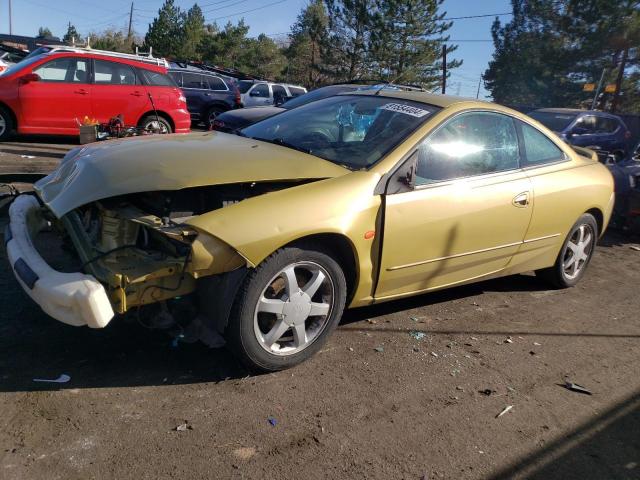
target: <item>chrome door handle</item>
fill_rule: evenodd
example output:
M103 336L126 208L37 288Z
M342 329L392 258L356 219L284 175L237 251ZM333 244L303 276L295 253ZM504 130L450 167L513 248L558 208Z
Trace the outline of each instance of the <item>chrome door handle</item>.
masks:
M522 207L526 207L529 203L529 192L522 192L513 198L512 203L514 206L522 208Z

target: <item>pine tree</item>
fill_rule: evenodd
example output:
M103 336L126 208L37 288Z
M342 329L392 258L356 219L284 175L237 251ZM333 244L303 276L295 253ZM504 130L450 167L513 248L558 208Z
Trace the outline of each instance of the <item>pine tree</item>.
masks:
M175 5L175 0L166 0L158 12L158 16L154 18L145 37L144 44L146 48L152 47L154 53L163 56L168 56L173 57L180 56L183 43L182 32L184 17L179 7Z
M444 0L377 0L377 8L373 18L374 27L371 36L371 58L379 76L386 78L390 81L421 84L427 88L432 88L440 82L442 65L441 56L443 43L448 42L449 36L445 34L452 27L452 22L443 21L446 15L446 11L438 11ZM448 60L447 65L449 70L461 65L462 61ZM458 47L454 45L447 45L447 53L453 53Z
M62 40L67 44L78 43L82 43L82 37L77 31L75 26L69 22L67 31Z
M315 88L324 82L327 78L326 66L327 54L328 19L326 9L322 0L315 0L306 6L298 16L296 23L292 27L292 32L289 37L290 41L286 54L288 60L286 74L288 81L303 84L311 88Z
M374 0L324 0L328 14L329 42L330 62L337 80L350 81L367 77L369 68L369 41L373 24L372 13L374 9Z
M196 59L200 59L198 48L204 37L205 33L205 19L202 11L196 2L186 14L182 28L182 42L181 57L189 60Z
M53 35L51 31L48 27L39 27L38 33L38 37L42 38L46 38L53 37Z

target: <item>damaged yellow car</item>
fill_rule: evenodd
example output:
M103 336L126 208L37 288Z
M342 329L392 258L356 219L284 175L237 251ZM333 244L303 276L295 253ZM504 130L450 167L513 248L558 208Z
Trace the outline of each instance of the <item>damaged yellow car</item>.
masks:
M608 224L614 201L612 177L589 150L573 149L540 124L520 113L488 103L390 88L334 96L290 110L243 129L239 135L212 132L111 141L69 151L57 170L35 185L35 195L20 195L10 207L10 224L5 236L9 260L22 287L50 316L71 325L102 328L119 315L132 313L151 326L166 328L177 323L187 336L213 343L222 336L242 362L255 369L273 371L293 366L317 352L340 320L345 307L363 306L480 280L534 270L558 287L571 287L583 276L597 241ZM48 266L34 245L34 236L52 225L77 254L80 264L77 272L59 272Z

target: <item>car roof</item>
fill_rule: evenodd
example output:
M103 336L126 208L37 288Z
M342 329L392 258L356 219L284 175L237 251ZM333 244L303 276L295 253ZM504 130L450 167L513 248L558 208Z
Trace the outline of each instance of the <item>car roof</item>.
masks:
M606 117L619 119L619 117L615 115L609 113L596 110L586 110L571 108L542 108L534 110L536 112L552 113L556 113L577 114L575 115L585 114Z
M112 54L97 51L74 49L68 49L54 50L40 54L42 58L70 56L85 56L90 58L101 59L122 63L163 73L167 73L167 68L159 64L152 63L147 60L143 60L144 57L136 58L132 55L125 57L116 53Z
M378 96L385 97L404 99L423 103L439 107L444 108L457 103L466 102L471 102L483 105L495 105L491 103L465 97L436 94L423 91L409 90L391 90L388 88L380 88ZM376 90L370 89L343 93L341 95L368 95L372 96L376 95Z

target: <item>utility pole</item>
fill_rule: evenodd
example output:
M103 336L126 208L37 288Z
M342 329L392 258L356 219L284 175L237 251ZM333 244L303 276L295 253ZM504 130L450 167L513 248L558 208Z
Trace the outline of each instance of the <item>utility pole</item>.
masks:
M602 88L606 72L606 68L607 67L603 68L599 83L596 89L591 107L591 110L595 110L595 109L597 102L598 96Z
M477 90L476 99L479 99L479 96L481 84L482 78L482 73L479 78Z
M442 95L446 94L446 88L447 68L447 49L446 44L443 44L442 49Z
M128 33L127 38L130 39L132 35L132 20L133 14L134 4L132 1L131 5L129 21L128 29Z
M9 34L12 35L12 0L8 0L9 19Z
M622 85L622 81L624 76L624 72L628 56L629 48L628 46L623 50L622 57L617 75L616 84L616 89L613 98L611 108L611 113L615 113L616 111Z

